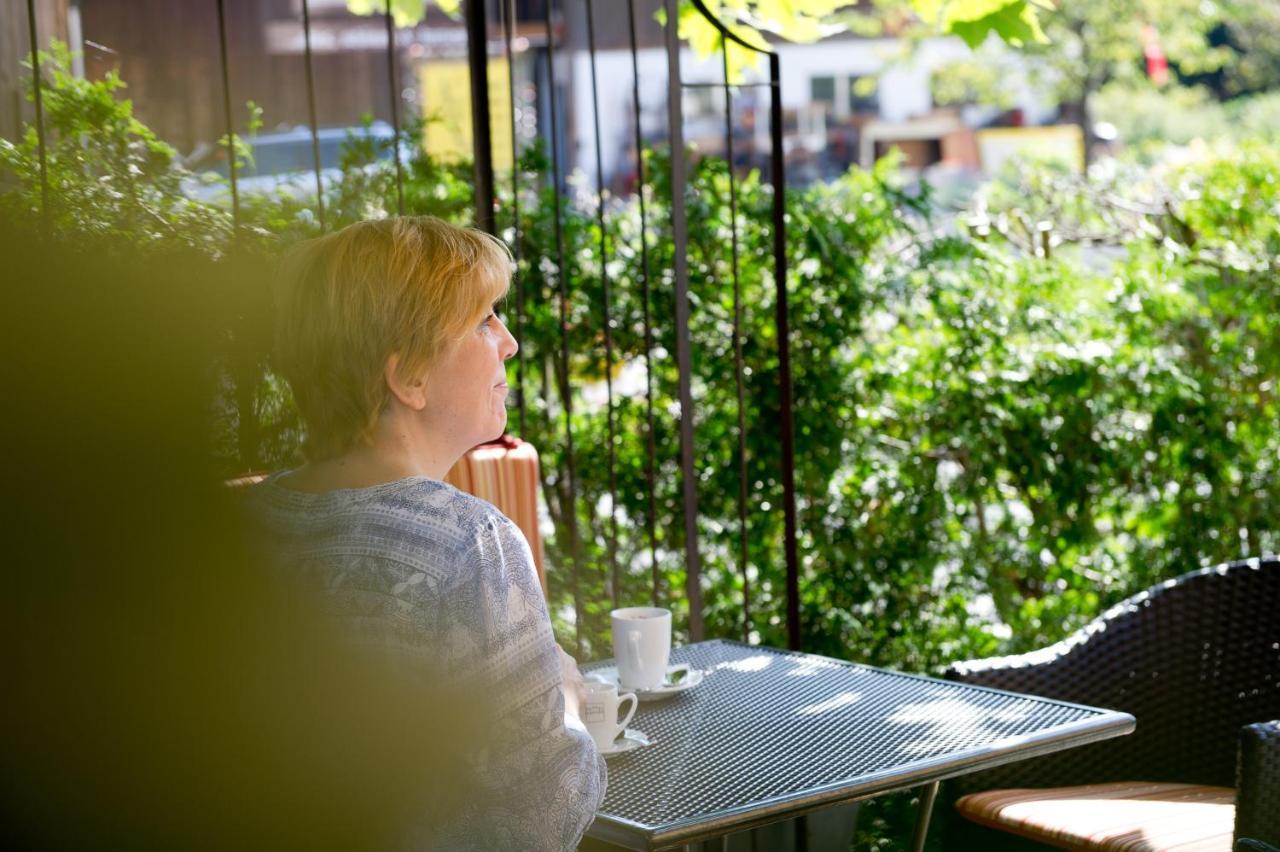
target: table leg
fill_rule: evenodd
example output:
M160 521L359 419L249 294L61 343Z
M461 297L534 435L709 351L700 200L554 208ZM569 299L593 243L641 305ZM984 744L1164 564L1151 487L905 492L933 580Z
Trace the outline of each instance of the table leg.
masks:
M922 852L928 831L932 808L938 792L939 782L935 781L921 788L920 801L918 806L917 817L911 847L912 852Z
M800 816L794 820L794 845L795 852L808 852L808 825L806 816Z
M681 848L686 852L712 852L712 850L718 848L723 852L728 852L729 848L729 835L724 835L717 839L687 844Z

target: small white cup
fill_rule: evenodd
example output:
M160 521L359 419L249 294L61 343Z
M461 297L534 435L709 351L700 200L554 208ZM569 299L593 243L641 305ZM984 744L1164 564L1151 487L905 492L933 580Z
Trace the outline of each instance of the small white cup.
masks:
M633 607L613 610L611 614L614 654L620 683L625 689L650 690L666 685L668 678L668 664L671 646L672 618L670 610L654 607ZM689 666L681 666L686 672Z
M630 692L619 694L614 684L588 680L585 683L585 700L582 707L582 718L585 726L600 750L608 749L622 732L635 714L638 703L636 695ZM619 712L622 705L629 701L631 705L623 718L619 719Z

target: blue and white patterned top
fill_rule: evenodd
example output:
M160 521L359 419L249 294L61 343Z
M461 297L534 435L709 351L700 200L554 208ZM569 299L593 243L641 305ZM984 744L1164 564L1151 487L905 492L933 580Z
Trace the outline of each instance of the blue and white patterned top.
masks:
M373 487L309 494L282 487L279 473L252 489L251 510L290 564L324 584L340 617L364 639L444 664L447 670L493 683L502 729L515 733L508 746L474 755L474 776L480 787L448 825L432 825L429 838L412 841L432 848L559 850L575 847L605 795L606 765L584 728L566 722L560 658L527 541L517 527L493 505L437 480L417 476Z

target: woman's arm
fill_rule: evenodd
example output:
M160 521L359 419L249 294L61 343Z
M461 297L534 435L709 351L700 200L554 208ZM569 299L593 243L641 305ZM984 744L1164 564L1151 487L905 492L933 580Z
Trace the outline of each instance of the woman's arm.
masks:
M566 715L581 722L580 708L585 698L585 682L574 658L557 645L561 664L561 672L565 696L565 711Z
M469 832L469 845L475 846L479 831L493 848L564 849L575 847L604 797L606 778L604 762L576 715L575 700L566 694L580 678L573 662L556 644L527 543L516 526L500 516L486 520L471 551L443 600L453 644L462 652L455 661L459 676L478 679L482 695L491 701L492 747L476 758L477 777L489 802L478 803L477 822Z

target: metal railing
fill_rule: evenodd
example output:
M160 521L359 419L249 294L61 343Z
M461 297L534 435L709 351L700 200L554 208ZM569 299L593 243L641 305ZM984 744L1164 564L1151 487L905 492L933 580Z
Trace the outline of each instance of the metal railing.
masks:
M678 381L681 490L683 512L685 593L688 605L688 637L694 642L704 637L698 518L698 466L694 444L698 416L693 397L688 255L689 241L685 191L689 183L689 165L684 146L683 94L689 85L682 78L675 0L662 0L668 75L667 112L671 197L669 230L674 246L670 291L660 291L652 277L641 116L636 2L626 0L627 27L632 74L634 140L640 222L639 247L645 377L644 468L649 487L645 528L655 604L660 592L654 487L659 466L655 442L653 299L672 300ZM740 281L738 186L734 170L733 95L741 86L758 86L769 90L770 181L772 185L772 240L780 420L781 466L787 636L790 648L800 648L799 575L797 548L795 463L788 311L784 162L779 56L733 34L701 0L691 0L694 9L719 32L724 81L713 85L723 90L725 147L728 165L735 391L737 407L737 567L743 583L743 636L751 637L752 588L748 568L747 402L744 383L742 286ZM578 624L583 616L581 539L576 516L580 492L574 440L574 397L569 371L571 294L563 222L566 200L556 75L555 4L543 3L552 200L555 207L555 247L545 258L554 264L560 325L557 385L562 417L569 522L564 527ZM618 556L617 443L613 378L616 362L608 259L617 248L609 243L597 61L597 24L594 0L583 0L590 74L596 193L595 219L599 237L602 330L606 386L608 519L603 528L610 596L615 606L622 603ZM475 222L495 234L495 177L488 77L489 12L486 2L467 2L466 6L475 180ZM513 252L520 261L522 222L513 40L518 21L516 0L496 0L506 54L511 102ZM231 211L235 231L241 227L241 202L237 167L224 0L216 0L221 100L228 152ZM307 106L320 230L327 228L317 116L310 2L301 0ZM400 154L399 71L391 0L384 0L387 68L395 142L394 162L397 211L405 211L404 169ZM42 186L42 215L48 221L50 205L40 67L34 0L27 1ZM741 84L730 79L729 44L762 55L768 62L768 81ZM522 433L528 425L526 367L523 356L517 363L518 422ZM515 333L523 344L527 304L523 283L517 275Z

